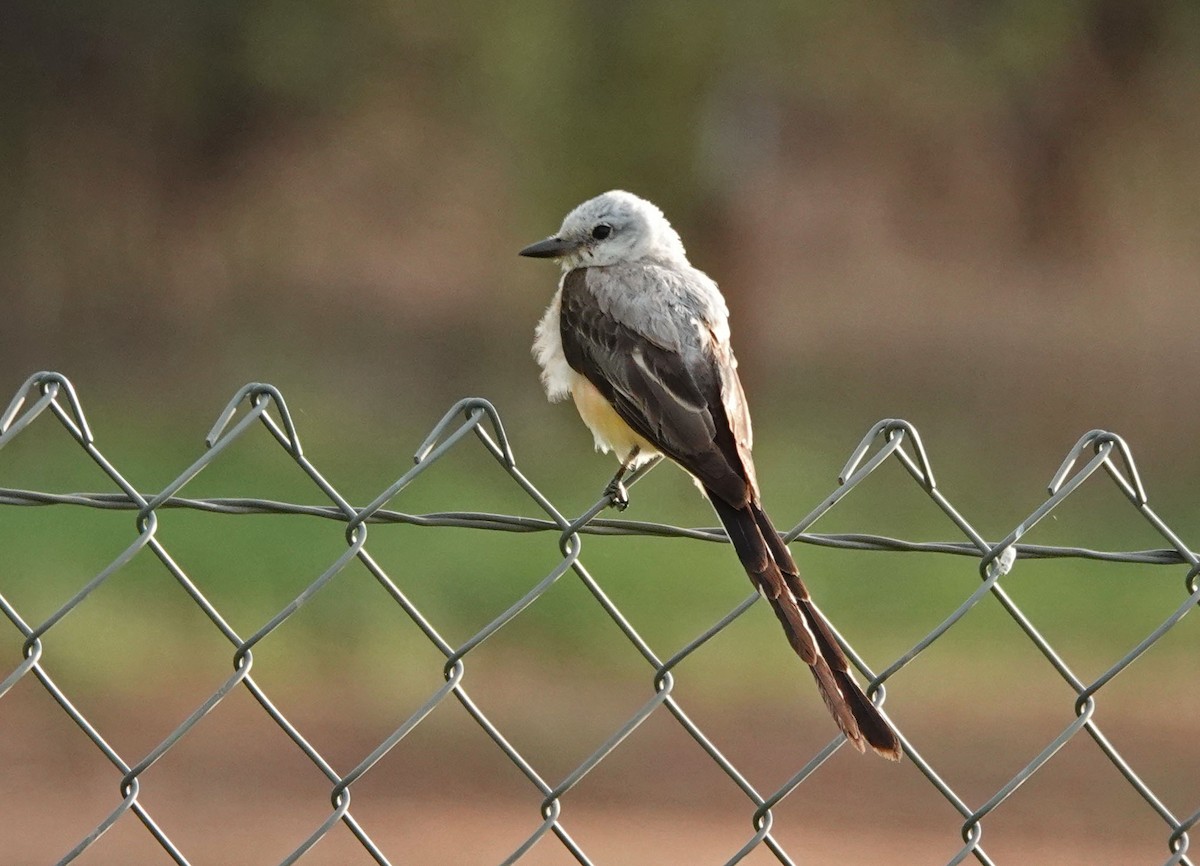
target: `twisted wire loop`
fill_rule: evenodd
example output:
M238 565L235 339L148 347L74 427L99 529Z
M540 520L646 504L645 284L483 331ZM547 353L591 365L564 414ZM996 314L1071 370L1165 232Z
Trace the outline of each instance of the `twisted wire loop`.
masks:
M218 416L201 455L158 492L138 491L100 451L73 385L60 373L38 372L24 381L0 418L0 450L48 413L118 489L106 492L60 494L0 487L0 505L128 510L134 513L132 540L117 556L41 622L29 623L0 591L0 610L22 637L21 656L0 682L0 698L30 674L113 767L119 795L115 807L58 862L73 861L131 812L175 863L187 864L187 857L142 802L143 775L235 690L243 689L329 783L329 812L281 863L297 862L341 823L377 864L390 862L351 810L352 788L444 702L453 697L529 784L532 831L502 863L513 864L551 836L580 864L592 862L568 829L566 795L653 715L666 712L744 796L749 835L724 861L734 865L761 848L781 863L794 863L775 834L779 820L773 809L807 782L846 742L839 734L777 788L760 792L688 714L675 694L677 666L750 609L760 597L754 593L665 659L655 652L585 566L581 556L587 535L636 536L724 542L722 531L605 518L610 499L603 495L576 517L566 516L521 472L498 411L484 398L463 398L446 412L415 451L413 465L362 508L346 500L307 457L283 395L271 385L253 382L238 390ZM948 862L994 863L981 843L986 819L1081 732L1085 732L1165 827L1164 863L1196 866L1189 856L1189 833L1200 820L1200 809L1179 820L1102 731L1096 713L1104 688L1176 626L1200 601L1200 559L1152 509L1128 444L1114 433L1093 429L1078 440L1048 484L1046 497L1003 538L991 542L976 531L935 482L932 465L916 427L900 419L884 419L872 427L853 450L831 493L783 537L832 548L967 556L976 560L981 582L943 621L876 673L837 631L834 635L868 682L868 695L885 708L888 683L965 617L984 598L991 594L1076 696L1060 732L981 804L970 805L904 732L904 718L893 719L909 761L960 816L962 845ZM347 773L336 771L269 697L254 675L254 648L325 589L353 562L359 562L443 657L443 682ZM43 655L56 627L141 551L149 551L231 646L232 673L155 746L138 758L120 755L44 667ZM568 573L578 580L646 665L648 696L610 735L558 782L545 779L472 698L463 682L473 651L517 618ZM345 550L252 635L239 635L178 564L158 536L158 513L171 508L229 514L288 514L341 522L345 528ZM1019 559L1069 558L1187 567L1179 604L1129 651L1090 682L1079 677L1005 590L1003 582ZM538 581L473 635L456 645L447 640L367 549L369 529L384 524L550 534L560 558ZM813 534L811 526L893 459L949 521L957 540L920 543L870 534ZM1166 544L1158 550L1110 551L1028 544L1022 538L1100 470ZM416 478L434 469L445 455L473 439L541 515L536 517L478 512L409 513L388 507ZM188 498L183 489L254 427L262 427L327 502L313 505L249 498ZM629 476L627 486L638 483L650 466Z

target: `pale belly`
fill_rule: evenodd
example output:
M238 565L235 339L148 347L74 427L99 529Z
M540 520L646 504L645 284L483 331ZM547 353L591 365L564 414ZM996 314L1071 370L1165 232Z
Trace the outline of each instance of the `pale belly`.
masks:
M599 391L583 376L573 374L570 390L579 415L593 434L597 450L607 453L612 450L619 461L625 461L636 448L640 451L631 465L635 467L658 455L658 449L626 424Z

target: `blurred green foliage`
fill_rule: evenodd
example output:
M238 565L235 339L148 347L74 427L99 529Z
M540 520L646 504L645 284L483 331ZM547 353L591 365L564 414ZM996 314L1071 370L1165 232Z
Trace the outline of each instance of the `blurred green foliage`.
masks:
M90 5L14 3L0 12L5 75L0 83L7 141L20 142L44 117L82 97L109 93L128 120L138 120L182 159L230 155L248 143L240 134L352 111L394 86L442 119L503 136L505 148L525 155L517 179L542 186L531 198L538 206L562 201L562 179L579 178L567 197L592 191L615 174L647 186L664 186L678 207L695 191L669 181L672 168L702 132L708 104L701 98L732 78L807 97L916 118L952 115L968 106L1008 100L1022 88L1039 86L1082 45L1094 44L1104 64L1122 76L1185 59L1200 39L1196 6L1184 0L1155 3L1100 0L1045 4L1021 0L987 3L935 0L881 5L864 2L764 2L738 7L709 0L683 5L662 2L602 4L546 2L437 4L318 0L219 2L108 0ZM547 117L558 118L551 136L544 127Z
M73 688L102 692L134 677L218 675L217 659L231 659L233 651L149 549L142 550L54 628L46 640L48 669ZM300 516L207 514L186 509L163 509L155 535L175 562L243 639L262 627L345 552L344 527L337 521ZM371 525L367 550L450 646L458 646L550 572L560 557L553 533L514 534L447 528ZM361 564L354 561L253 651L284 687L317 673L353 669L366 695L391 696L395 689L369 686L426 679L443 659ZM814 595L859 651L877 668L904 651L954 610L978 584L977 563L968 556L858 552L797 543L796 548ZM1069 560L1020 561L1003 585L1070 662L1095 675L1143 637L1181 601L1182 569ZM667 658L745 598L750 588L725 546L690 540L586 536L582 562L661 658ZM4 596L32 626L46 619L136 537L134 513L68 506L8 507L3 509ZM570 573L489 642L485 658L522 657L549 673L565 665L603 678L642 664L574 575ZM397 496L388 507L406 512L477 511L541 516L539 511L470 437ZM898 466L886 465L812 528L818 532L865 532L919 540L957 540L952 526ZM257 425L182 490L188 498L239 496L321 504L322 495ZM163 418L121 419L102 413L92 421L101 450L133 485L147 492L160 489L201 453L198 437ZM424 431L394 430L395 447L382 454L376 444L312 417L299 431L309 457L342 493L362 505L407 468L407 455ZM1118 549L1162 546L1101 473L1025 540ZM10 444L0 462L0 486L54 491L110 491L115 488L48 417ZM757 607L704 653L703 696L739 694L739 668L747 664L792 664L772 617ZM775 445L761 451L761 470L787 465L787 474L764 475L769 503L781 526L788 526L833 489L840 452L797 454ZM522 470L568 515L587 507L606 481L609 463L561 450L533 451L513 442ZM1000 665L1029 646L990 596L950 633L955 652L930 654L935 670L953 671L963 651ZM707 507L680 472L661 466L633 490L629 519L697 526L714 525ZM996 539L1027 513L955 496L957 466L941 466L942 487L987 537ZM1183 639L1156 650L1160 660L1193 651ZM1194 506L1167 521L1186 524L1198 518ZM1040 502L1036 489L1028 489L1023 507L1029 512ZM19 635L7 628L3 642L16 653Z

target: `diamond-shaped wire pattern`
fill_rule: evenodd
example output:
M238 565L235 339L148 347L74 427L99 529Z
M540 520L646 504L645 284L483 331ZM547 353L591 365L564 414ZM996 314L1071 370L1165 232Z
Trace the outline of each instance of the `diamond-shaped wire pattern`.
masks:
M21 635L21 657L0 682L0 699L22 680L33 677L113 767L121 801L58 862L72 862L131 812L170 858L183 865L189 858L140 798L143 775L236 690L244 690L328 782L328 815L280 862L295 863L341 822L375 863L392 862L350 810L353 786L446 701L457 702L536 791L529 803L540 823L502 862L515 864L539 842L558 843L579 863L592 863L584 845L572 835L564 797L650 717L671 718L743 793L748 831L741 848L713 857L734 864L762 849L782 863L795 863L774 832L777 805L803 785L845 742L839 735L775 790L758 790L683 707L675 694L676 667L748 610L759 598L753 593L670 657L660 658L587 569L580 555L585 534L648 535L720 541L719 531L601 518L609 502L604 497L574 519L563 514L520 472L497 412L485 399L463 399L447 412L417 451L414 466L362 508L351 505L307 458L282 395L272 385L248 384L229 401L207 439L207 451L162 489L152 494L137 490L101 452L71 383L62 374L42 372L28 378L0 418L1 449L48 411L120 492L64 494L0 488L0 505L67 505L135 511L136 535L124 550L43 621L29 623L0 590L0 609ZM1151 508L1127 444L1113 433L1093 429L1076 443L1049 484L1048 496L998 543L985 540L939 489L917 430L902 420L884 420L875 425L855 448L832 493L785 536L835 548L884 551L919 551L976 558L982 582L945 620L876 674L840 636L849 656L871 682L869 692L882 703L885 684L928 649L987 595L993 596L1074 694L1073 718L1043 749L982 802L968 802L942 777L897 720L907 758L961 817L962 845L948 862L994 863L981 842L988 816L1078 734L1086 733L1161 823L1163 864L1189 864L1189 832L1200 819L1200 806L1181 819L1160 799L1101 729L1096 712L1104 687L1172 630L1200 600L1200 560ZM42 664L58 624L140 553L154 556L229 644L234 671L146 754L120 754ZM338 772L274 702L254 676L254 649L357 560L441 655L444 683L427 694L407 696L415 710L346 772ZM463 684L475 650L525 611L570 572L644 661L650 691L643 704L562 779L545 779L533 760L515 748ZM159 535L159 512L178 508L229 514L290 514L344 523L346 549L252 635L239 634L175 560ZM1078 676L1000 584L1017 559L1058 557L1154 564L1186 571L1177 606L1126 654L1090 682ZM367 549L369 526L383 523L460 527L483 532L543 533L557 549L558 562L519 599L462 643L452 645ZM929 543L866 535L814 535L805 530L891 457L896 460L966 540ZM387 509L392 498L472 436L544 518L476 512L409 514ZM1023 544L1022 537L1102 468L1136 514L1167 542L1163 549L1117 552ZM257 422L330 504L317 506L250 498L190 499L180 495L187 485Z

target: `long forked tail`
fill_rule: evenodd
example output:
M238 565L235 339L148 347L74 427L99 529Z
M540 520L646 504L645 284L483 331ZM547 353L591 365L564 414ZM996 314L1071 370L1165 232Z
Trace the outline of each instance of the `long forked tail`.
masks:
M724 527L751 581L771 605L796 653L809 665L822 696L831 714L852 745L862 753L868 745L878 754L890 760L900 760L901 748L897 734L865 694L850 672L848 661L822 614L813 603L800 577L794 560L764 511L754 500L741 507L732 506L714 491L705 491Z

